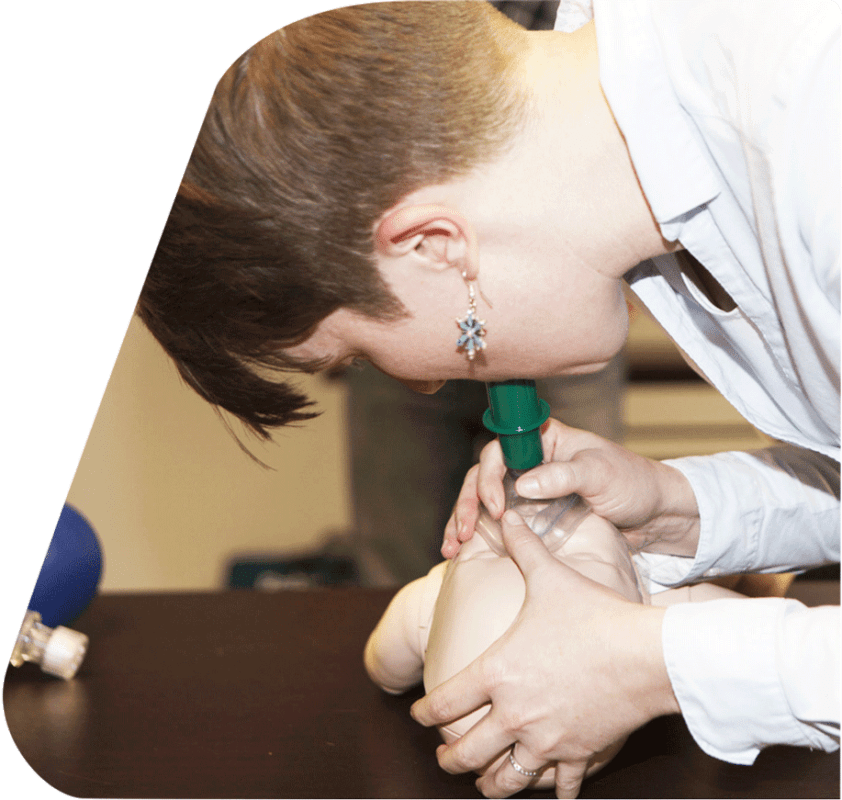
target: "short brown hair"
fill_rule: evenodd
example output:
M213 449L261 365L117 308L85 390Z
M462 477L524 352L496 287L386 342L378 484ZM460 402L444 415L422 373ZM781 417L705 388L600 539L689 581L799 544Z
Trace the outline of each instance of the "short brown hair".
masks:
M315 372L320 364L295 362L283 349L305 340L325 317L342 306L378 319L398 318L407 313L382 280L374 261L373 232L378 219L410 192L466 174L501 150L518 127L524 100L507 79L513 60L508 37L498 32L514 26L484 1L414 2L378 3L326 12L289 25L255 44L226 71L214 93L140 297L137 313L177 364L183 379L208 401L233 413L255 432L266 438L269 428L312 417L311 402L288 384L266 377L266 370Z

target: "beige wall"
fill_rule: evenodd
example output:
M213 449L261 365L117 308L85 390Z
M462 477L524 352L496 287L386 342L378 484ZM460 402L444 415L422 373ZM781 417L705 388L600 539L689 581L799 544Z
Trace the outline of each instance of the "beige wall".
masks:
M143 326L134 318L129 329L67 498L88 517L102 541L105 565L102 588L106 590L218 588L223 585L226 561L234 554L294 552L312 546L322 535L348 527L349 511L345 474L344 395L342 383L319 378L297 380L316 397L324 414L303 427L278 431L272 444L264 445L252 438L249 446L273 471L258 466L241 451L212 408L179 380L176 370Z

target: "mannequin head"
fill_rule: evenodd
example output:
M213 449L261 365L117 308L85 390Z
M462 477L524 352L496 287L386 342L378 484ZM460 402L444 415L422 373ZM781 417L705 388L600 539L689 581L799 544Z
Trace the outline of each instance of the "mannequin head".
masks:
M428 575L405 586L393 599L365 647L365 664L371 678L388 692L397 693L413 687L423 675L424 686L428 691L444 682L464 668L503 634L517 616L525 596L525 585L522 574L511 558L497 554L481 535L475 535L462 546L455 560L436 565ZM623 595L632 602L648 602L648 594L640 587L626 542L611 524L590 513L554 555L562 562ZM484 707L440 729L443 740L452 742L476 723L489 709ZM623 743L619 741L609 750L598 755L589 768L593 773L610 760ZM553 769L547 768L532 784L533 788L553 787ZM488 767L496 767L505 755Z

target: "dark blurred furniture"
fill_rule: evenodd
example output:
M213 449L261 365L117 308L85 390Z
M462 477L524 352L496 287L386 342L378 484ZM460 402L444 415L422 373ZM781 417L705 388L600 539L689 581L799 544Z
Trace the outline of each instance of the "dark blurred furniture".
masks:
M450 776L438 769L434 754L439 734L414 724L407 712L419 691L397 698L384 695L368 681L361 663L362 645L394 592L356 588L271 592L241 591L201 594L100 595L74 626L91 637L91 649L76 679L68 683L46 677L30 665L8 671L4 688L5 713L13 739L35 772L60 791L79 797L210 798L480 797L470 775ZM581 797L839 798L839 756L783 747L766 749L753 767L737 767L708 758L696 747L680 718L664 718L637 732L607 769L585 783ZM550 792L523 795L550 798Z

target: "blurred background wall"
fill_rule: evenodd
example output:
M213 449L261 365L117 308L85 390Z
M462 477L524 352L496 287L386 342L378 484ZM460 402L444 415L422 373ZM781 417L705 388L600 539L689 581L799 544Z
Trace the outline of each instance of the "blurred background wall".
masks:
M300 383L311 390L324 414L304 427L279 430L271 444L264 444L245 433L235 420L231 424L252 452L270 468L261 467L240 448L213 408L182 383L174 366L137 318L131 322L67 499L88 518L102 541L105 565L102 586L103 590L213 588L223 586L228 562L234 556L295 551L309 547L322 533L347 526L349 506L345 481L346 444L342 385L323 378L301 378Z

